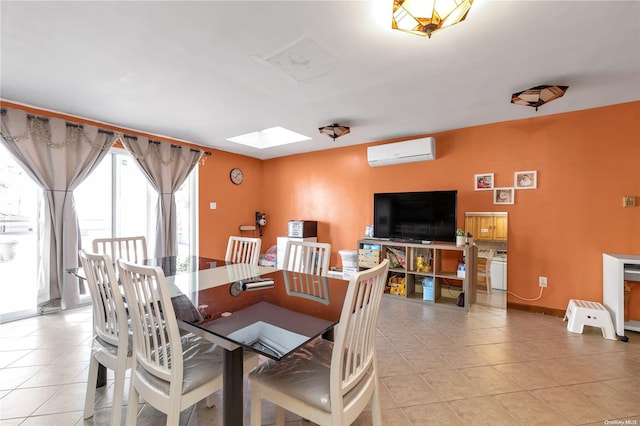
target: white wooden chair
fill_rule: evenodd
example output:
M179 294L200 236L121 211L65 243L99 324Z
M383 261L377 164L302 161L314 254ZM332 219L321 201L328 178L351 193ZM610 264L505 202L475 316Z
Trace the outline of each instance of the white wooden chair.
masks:
M493 256L494 258L495 251L494 249L490 249L487 256L486 261L484 268L478 268L477 273L477 277L483 277L486 284L486 289L487 293L492 293L491 272L491 267Z
M133 365L132 350L132 337L129 331L128 318L123 299L115 274L111 258L104 254L90 254L80 249L79 255L85 274L93 306L94 337L92 343L88 377L85 400L84 415L85 419L92 417L94 412L94 403L99 364L114 370L115 377L114 386L113 407L111 417L111 425L120 425L126 371Z
M230 236L229 239L225 257L225 261L236 263L246 263L256 265L258 265L262 239L258 238L242 237L234 236Z
M331 245L327 243L309 242L304 241L288 240L284 256L283 269L298 272L315 275L326 276L328 272L331 250Z
M108 254L114 262L119 259L124 259L135 263L139 263L148 258L147 253L146 238L143 236L134 236L130 237L104 238L94 239L92 243L93 248L93 252Z
M381 425L381 418L375 348L377 318L389 268L389 262L386 258L381 264L365 271L354 274L350 280L334 342L323 339L315 339L281 361L268 360L249 373L251 402L251 426L261 426L261 407L263 398L277 405L276 425L284 425L284 408L320 425L350 425L371 402L373 425Z
M223 386L223 349L193 334L180 335L176 318L165 276L161 268L136 264L118 259L118 266L130 312L133 332L133 347L134 363L131 375L128 406L133 408L128 410L126 425L136 424L137 408L140 396L149 404L167 415L166 425L178 425L181 411L206 398L208 407L212 406L208 397ZM255 353L245 353L243 368L247 371L256 366L259 359Z

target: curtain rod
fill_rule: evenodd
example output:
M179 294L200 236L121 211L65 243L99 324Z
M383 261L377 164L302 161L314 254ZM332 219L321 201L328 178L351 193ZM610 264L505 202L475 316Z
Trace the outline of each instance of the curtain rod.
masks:
M201 150L195 148L189 147L191 152L197 152L202 151L203 155L210 156L213 154L209 151ZM152 143L156 145L160 145L164 142L148 139L149 143ZM183 148L183 145L171 144L172 147L181 148ZM137 137L134 136L124 135L129 138L136 139L137 141Z
M54 111L48 111L35 107L29 105L25 105L13 102L0 98L0 102L4 103L0 107L0 115L4 116L8 113L8 109L20 110L26 113L28 117L36 118L42 120L48 120L48 118L33 112L27 112L30 110L34 110L43 111L42 114L47 114L68 122L68 119L77 119L81 122L86 125L97 127L100 131L104 125L105 126L116 129L111 133L105 129L104 132L110 134L119 135L136 140L136 136L123 134L124 132L131 131L136 131L132 129L127 129L116 126L110 124L58 112ZM184 140L185 146L189 146L189 144L198 145ZM210 156L212 153L208 151L203 151L205 155ZM6 101L7 105L3 105Z

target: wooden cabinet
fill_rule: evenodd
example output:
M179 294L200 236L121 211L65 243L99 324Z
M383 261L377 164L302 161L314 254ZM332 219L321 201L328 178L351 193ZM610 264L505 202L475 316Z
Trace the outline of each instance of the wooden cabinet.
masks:
M465 213L465 230L472 233L475 241L491 241L506 242L507 240L508 224L506 213Z
M376 259L381 259L389 258L394 260L390 266L388 282L392 280L404 286L405 292L392 296L420 300L427 303L447 304L456 307L457 295L461 292L465 293L463 310L468 311L471 304L475 302L477 274L469 271L476 271L477 253L477 247L473 245L457 246L453 243L434 243L430 244L406 243L383 240L366 239L358 241L358 247L364 255L373 250L381 251ZM458 275L458 260L463 261L466 269L464 274ZM420 268L423 259L428 268ZM360 268L365 265L360 262Z

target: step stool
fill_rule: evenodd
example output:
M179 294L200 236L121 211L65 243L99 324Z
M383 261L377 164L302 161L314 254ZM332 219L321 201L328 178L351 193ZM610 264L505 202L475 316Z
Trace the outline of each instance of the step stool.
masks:
M568 319L567 330L574 333L582 333L584 325L601 328L603 337L610 340L617 340L610 314L602 304L596 302L570 299L563 321Z

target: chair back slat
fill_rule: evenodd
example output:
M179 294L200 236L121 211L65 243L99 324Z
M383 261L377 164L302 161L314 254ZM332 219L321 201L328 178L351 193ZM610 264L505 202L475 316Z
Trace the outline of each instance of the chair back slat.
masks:
M79 254L81 263L86 275L86 279L92 301L94 320L94 330L97 336L109 344L116 346L123 345L126 351L128 340L128 318L122 295L120 291L111 259L108 255L88 253L80 249Z
M310 242L304 241L288 240L284 257L283 268L290 271L301 272L309 274L326 276L328 272L331 252L331 245L327 243Z
M376 380L376 376L372 373L375 367L375 343L377 319L389 268L389 262L386 258L381 264L368 270L354 274L351 278L345 299L336 335L332 358L330 386L331 386L331 405L340 411L345 404L344 396L356 386L368 387L361 385L361 381L366 380L372 381Z
M124 259L135 263L139 263L148 258L147 253L146 238L143 236L135 236L131 237L105 238L93 239L93 252L108 254L112 260Z
M306 274L304 273L289 271L283 271L283 275L285 283L285 287L287 294L313 300L325 304L329 304L329 288L328 281L326 276Z
M227 252L226 250L225 260L234 263L245 263L254 265L258 265L262 239L258 238L242 237L234 236L230 236L228 241Z
M169 383L182 383L182 371L183 367L182 348L178 326L169 291L163 271L160 267L145 266L119 259L118 266L130 312L134 337L134 352L137 365L144 369L150 374Z

